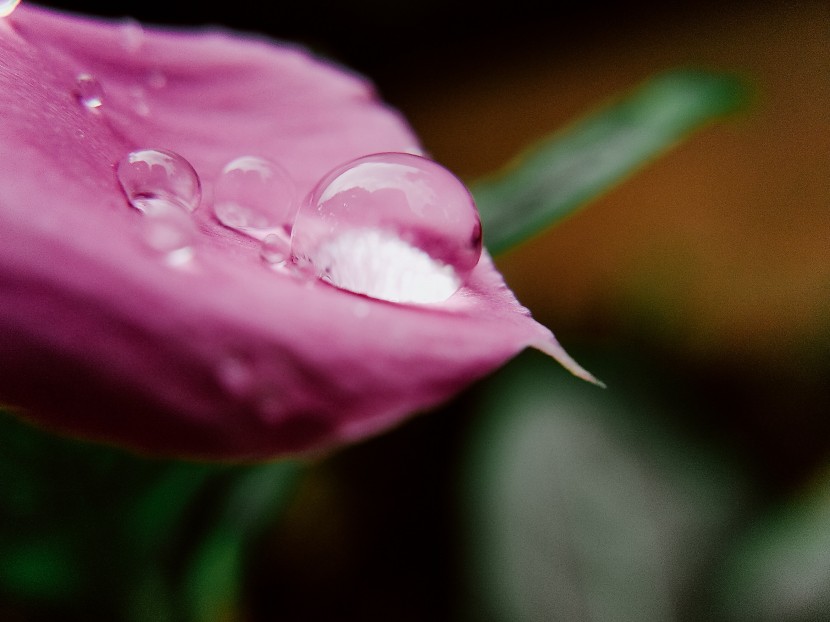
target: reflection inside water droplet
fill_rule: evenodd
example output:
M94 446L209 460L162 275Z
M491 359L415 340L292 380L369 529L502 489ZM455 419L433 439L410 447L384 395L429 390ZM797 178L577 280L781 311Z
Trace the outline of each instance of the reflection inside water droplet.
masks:
M79 102L88 109L95 110L101 107L103 103L104 97L103 89L97 79L92 75L88 73L81 73L76 76L75 85L75 95Z
M9 16L19 4L21 0L0 0L0 18L3 18Z
M198 206L201 199L201 184L196 172L187 160L172 151L155 149L141 149L128 154L117 164L117 177L128 200L132 206L143 212L147 212L150 207L156 203L168 205L172 204L188 212L194 211Z
M244 156L235 159L226 165L214 185L214 211L217 219L225 226L260 240L272 235L281 236L288 245L288 233L297 208L295 184L288 173L278 164L257 156Z
M339 167L323 178L296 216L291 238L291 257L298 267L340 288L380 299L404 303L433 303L446 300L461 287L478 262L481 254L481 224L472 197L463 184L449 171L435 162L417 155L402 153L385 153L363 157Z

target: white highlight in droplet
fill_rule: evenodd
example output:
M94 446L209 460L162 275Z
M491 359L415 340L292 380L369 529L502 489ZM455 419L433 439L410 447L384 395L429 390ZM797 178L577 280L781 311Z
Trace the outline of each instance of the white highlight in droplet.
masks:
M0 0L0 18L6 17L12 14L12 13L19 4L21 0Z
M322 279L340 288L388 301L404 303L433 303L446 300L456 292L461 285L460 278L452 267L435 260L423 251L404 242L396 236L374 229L350 230L319 246L314 264L321 272Z

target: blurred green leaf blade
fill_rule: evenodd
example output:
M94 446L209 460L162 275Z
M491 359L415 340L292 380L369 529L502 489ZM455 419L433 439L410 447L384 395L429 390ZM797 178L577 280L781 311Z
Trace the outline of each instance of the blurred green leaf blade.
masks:
M292 461L280 461L250 466L236 472L222 492L223 503L193 556L185 575L182 593L189 620L193 622L215 622L231 611L241 597L239 591L244 579L244 571L250 548L263 533L282 507L289 503L301 474L300 464Z
M664 395L661 380L639 382L659 375L656 370L634 364L630 359L592 362L618 389L606 391L556 378L542 357L528 351L493 377L481 396L482 414L470 431L460 478L468 607L474 610L471 620L523 622L603 622L677 622L704 619L709 595L701 593L709 567L717 557L753 493L744 469L721 445L691 430L675 411L688 408L684 393Z
M492 254L501 253L526 240L600 196L695 131L718 118L737 111L749 99L745 83L736 76L696 70L675 70L655 77L614 102L537 144L518 157L511 166L493 176L481 179L470 186L482 218L485 244Z
M827 467L808 490L761 515L737 538L730 550L717 581L723 618L731 622L810 622L830 619L830 467Z
M152 459L115 448L47 433L0 410L0 601L6 600L38 615L59 611L69 619L102 620L118 619L127 622L217 622L239 605L240 585L250 548L289 501L302 469L300 462L290 461L256 464L231 464Z

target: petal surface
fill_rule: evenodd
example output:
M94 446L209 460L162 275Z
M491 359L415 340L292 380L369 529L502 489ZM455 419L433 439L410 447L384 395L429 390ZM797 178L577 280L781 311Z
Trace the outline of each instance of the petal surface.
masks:
M400 114L382 103L367 80L297 47L215 29L179 31L91 19L27 5L0 21L0 265L0 400L24 417L48 428L153 454L216 459L261 459L333 447L379 433L412 413L433 407L531 345L547 352L578 374L590 379L515 299L485 253L467 285L445 304L416 308L375 300L273 271L261 260L257 241L220 225L211 214L211 184L228 161L246 154L271 158L288 170L302 197L333 167L369 153L418 150L418 140ZM142 214L129 206L116 178L116 162L137 148L168 149L182 155L199 174L205 194L193 216L198 227L193 259L184 266L169 265L142 242ZM79 101L77 76L91 74L101 87L102 106L90 109Z

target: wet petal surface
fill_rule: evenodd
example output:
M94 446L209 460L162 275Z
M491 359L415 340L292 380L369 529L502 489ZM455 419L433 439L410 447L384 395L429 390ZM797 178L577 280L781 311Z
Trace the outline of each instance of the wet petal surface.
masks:
M297 48L218 30L189 31L140 28L133 22L103 22L22 5L0 23L0 231L0 402L15 407L21 415L47 427L152 453L211 458L257 459L336 446L380 432L411 414L436 405L531 345L547 351L581 374L546 329L534 321L506 287L485 252L464 286L445 302L431 305L401 305L369 298L279 270L263 260L262 241L218 221L213 206L213 184L235 158L253 157L276 163L291 179L296 197L306 197L326 174L344 163L377 152L418 152L418 140L401 116L378 100L370 82ZM193 185L171 185L189 192L186 210L169 199L147 211L132 208L119 180L118 163L141 149L177 154L193 168L201 184L195 206Z

